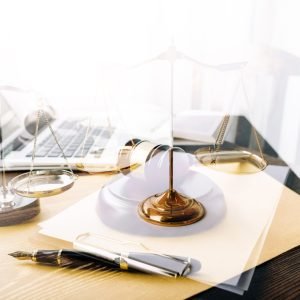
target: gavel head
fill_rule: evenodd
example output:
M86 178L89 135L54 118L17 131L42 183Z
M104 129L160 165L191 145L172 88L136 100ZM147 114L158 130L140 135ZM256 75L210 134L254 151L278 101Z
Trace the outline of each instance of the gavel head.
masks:
M152 143L148 141L143 141L138 139L134 139L127 142L123 148L119 151L119 163L118 163L120 170L123 175L129 176L134 178L148 181L152 183L167 185L172 171L173 180L175 185L180 183L182 181L192 164L191 157L180 148L175 147L173 148L167 145L161 145ZM172 163L172 169L169 168ZM170 155L172 150L172 156Z

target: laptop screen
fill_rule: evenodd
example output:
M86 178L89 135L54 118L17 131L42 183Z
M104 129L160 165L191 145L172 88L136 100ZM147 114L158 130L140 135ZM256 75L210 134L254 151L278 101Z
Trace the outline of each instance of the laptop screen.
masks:
M0 134L1 150L3 146L4 148L4 153L6 153L10 151L12 149L8 149L10 146L5 143L8 137L12 136L12 134L16 131L21 128L21 123L19 119L11 107L4 98L3 98L0 93ZM13 147L12 143L11 147Z

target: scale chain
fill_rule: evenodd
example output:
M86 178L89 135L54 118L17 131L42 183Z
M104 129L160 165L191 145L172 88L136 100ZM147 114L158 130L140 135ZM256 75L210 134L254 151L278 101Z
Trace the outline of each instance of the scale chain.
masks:
M35 159L37 144L37 139L41 115L42 115L54 139L61 152L64 159L65 160L68 167L72 176L76 176L75 175L69 163L61 146L47 117L43 109L38 109L37 114L36 124L35 131L33 146L33 150L31 160L31 165L30 169L29 178L27 185L27 190L29 194L29 190L31 182L32 175L34 167L34 163Z
M58 140L50 123L44 111L42 110L43 115L44 119L45 120L48 127L55 141L61 152L64 159L65 160L68 167L70 171L70 173L74 176L75 176L73 171L68 161L67 157L66 157L62 147L61 146Z

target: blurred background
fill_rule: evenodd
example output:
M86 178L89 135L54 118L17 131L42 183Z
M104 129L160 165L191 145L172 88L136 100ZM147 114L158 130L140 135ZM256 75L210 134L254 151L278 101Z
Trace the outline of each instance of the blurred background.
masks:
M300 2L291 0L200 0L168 1L154 0L118 1L80 0L76 1L0 0L0 88L10 86L38 92L62 115L74 110L89 114L103 114L119 120L129 127L128 118L148 124L155 117L162 120L171 113L170 94L173 93L173 111L197 110L245 115L300 177L300 119L298 115L300 106L300 59L299 18ZM21 117L36 105L33 95L3 89L3 93ZM174 77L173 88L171 93L171 73Z

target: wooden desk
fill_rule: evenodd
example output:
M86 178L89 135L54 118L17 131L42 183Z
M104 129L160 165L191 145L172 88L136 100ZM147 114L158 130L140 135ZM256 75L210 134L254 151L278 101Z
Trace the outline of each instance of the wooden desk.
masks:
M87 175L82 173L72 189L60 195L49 198L41 199L41 212L37 217L26 223L8 227L0 227L0 299L23 299L27 300L42 299L151 299L182 299L193 296L193 299L233 299L296 299L300 297L300 247L295 247L300 245L300 196L286 187L283 193L258 262L260 266L256 268L255 272L249 291L245 293L243 297L215 288L211 288L204 284L183 278L177 280L141 274L129 274L125 272L65 269L34 264L35 263L17 261L6 254L19 250L65 248L72 247L68 243L43 236L38 233L39 228L36 224L49 218L88 195L98 190L112 176L108 175ZM299 179L291 173L285 184L300 193ZM241 146L249 147L248 141L236 139L235 142ZM273 155L274 151L266 143L263 148L267 154ZM238 130L239 136L250 136ZM243 124L243 130L248 127ZM16 175L11 172L10 176Z
M73 188L63 194L49 198L41 199L41 213L35 219L23 224L0 228L1 243L0 254L0 299L117 299L121 298L128 299L175 299L182 299L196 294L209 288L209 286L187 279L181 279L177 280L141 274L129 274L125 272L65 269L35 264L30 262L22 261L17 261L6 254L19 250L31 250L35 248L66 248L72 246L65 242L45 237L38 233L38 223L47 219L91 193L95 191L110 178L110 176L100 175L81 175ZM300 203L299 195L286 188L279 204L278 209L259 260L260 264L300 244L300 223L299 219ZM300 248L291 251L277 259L260 267L254 273L258 275L254 279L254 288L250 287L250 298L245 294L246 299L270 299L251 296L255 295L274 295L270 287L278 286L283 295L299 295L299 265L293 258L299 259ZM240 299L240 297L230 293L213 288L195 299L230 299ZM292 273L280 267L287 267L292 266ZM274 274L272 268L275 264L278 274ZM282 285L280 281L281 275L285 277ZM289 278L290 274L296 278ZM260 282L261 277L265 282Z
M183 299L209 287L185 278L177 280L141 274L128 274L127 272L87 270L64 269L50 266L40 265L25 261L17 261L6 254L17 250L48 249L71 248L70 244L63 241L48 238L39 234L38 223L51 217L86 196L98 190L111 176L105 175L89 175L81 174L73 188L60 195L52 197L41 199L41 214L27 223L6 227L0 227L1 246L0 251L0 299L26 299L30 300L39 299L133 299L142 299L153 299L153 289L157 296L162 295L161 299Z

